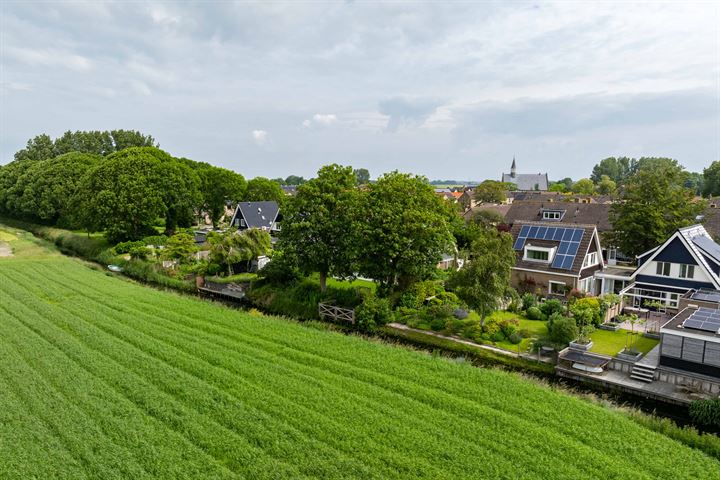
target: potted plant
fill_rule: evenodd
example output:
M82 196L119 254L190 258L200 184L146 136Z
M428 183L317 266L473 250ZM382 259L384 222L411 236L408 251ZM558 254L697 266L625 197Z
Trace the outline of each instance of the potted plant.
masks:
M574 349L579 350L587 351L591 349L593 345L590 335L594 330L593 325L586 324L580 326L579 330L579 334L577 339L569 343L570 348Z
M636 345L638 333L635 332L635 325L643 324L647 320L639 318L637 314L632 313L627 315L619 315L618 320L625 322L630 323L631 327L631 331L627 333L625 348L616 356L629 360L636 361L642 358L642 353L637 350Z

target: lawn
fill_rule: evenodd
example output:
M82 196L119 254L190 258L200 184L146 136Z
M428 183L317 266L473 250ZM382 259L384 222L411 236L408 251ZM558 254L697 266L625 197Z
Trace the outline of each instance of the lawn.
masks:
M366 288L374 292L376 288L376 283L372 281L368 280L361 279L357 279L349 281L338 280L334 278L328 278L326 283L328 287L347 290L348 289L352 289L357 287ZM319 276L316 272L308 277L310 279L314 282L319 284Z
M0 260L0 478L184 478L330 478L474 478L599 478L670 479L720 478L720 465L708 456L639 425L622 414L538 384L515 374L472 366L358 337L310 328L297 323L271 317L251 315L208 302L147 288L86 267L80 262L50 253L45 259L37 255Z
M614 356L624 348L628 337L629 331L623 330L614 331L601 330L597 329L590 335L593 342L593 346L590 351L596 353ZM647 353L658 344L657 340L637 335L637 342L634 346L645 355Z

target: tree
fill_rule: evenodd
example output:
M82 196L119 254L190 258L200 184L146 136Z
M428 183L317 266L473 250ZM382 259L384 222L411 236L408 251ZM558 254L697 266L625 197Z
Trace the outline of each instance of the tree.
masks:
M178 260L182 263L187 262L198 249L192 236L186 233L181 233L171 236L167 241L165 247L162 251L163 258L174 260Z
M707 197L720 195L720 161L714 161L710 166L703 171L703 183L702 194Z
M684 184L685 187L690 189L697 195L702 195L704 188L704 177L702 173L696 172L687 172L687 178Z
M288 201L283 214L283 227L280 233L281 250L296 259L301 270L305 274L319 272L321 291L326 292L326 282L328 275L348 277L355 273L355 250L359 242L355 234L354 220L357 210L357 192L355 188L356 179L352 168L334 164L320 168L317 177L298 187L296 196Z
M304 184L306 181L302 176L290 175L284 181L282 180L278 183L282 183L284 185L298 186Z
M26 147L15 153L14 158L16 161L29 160L43 160L55 157L54 150L54 145L51 137L46 134L42 134L28 140Z
M208 235L207 240L210 247L209 256L210 262L215 263L227 269L227 274L230 276L234 274L233 266L243 261L249 262L261 255L267 254L271 248L271 240L268 232L257 229L250 229L239 232L234 228L222 234L212 232Z
M577 194L585 194L590 195L595 192L595 186L591 179L580 179L572 186L572 191Z
M19 212L18 204L23 192L18 190L16 187L18 180L37 162L33 160L16 160L4 166L0 167L0 212L2 212L17 216Z
M551 182L550 187L549 185L548 191L552 192L556 192L563 193L567 191L567 189L564 183L560 182Z
M213 227L217 227L218 223L225 213L226 205L239 202L245 196L246 186L246 182L243 176L230 170L213 166L206 163L191 162L195 164L195 169L199 177L201 200L197 213L200 215L204 212L208 214L212 222Z
M623 184L631 174L636 161L627 157L610 157L602 160L593 167L592 173L590 178L595 184L599 184L604 174L606 176L617 184Z
M616 182L610 179L610 177L606 175L602 175L600 180L597 185L597 189L598 193L605 195L612 195L616 192L617 188L616 186Z
M263 177L256 177L248 182L246 192L244 198L245 201L269 201L273 200L281 204L285 198L284 192L278 183Z
M560 183L564 184L566 192L571 191L574 184L573 180L569 177L565 177L558 182L556 183Z
M86 172L101 162L101 156L76 152L72 152L52 159L34 162L17 180L13 188L19 195L16 204L16 213L65 226L72 226L69 201L76 193L81 179Z
M686 174L680 167L666 163L659 166L659 170L643 169L631 177L626 184L619 202L612 204L610 217L614 230L610 237L611 242L627 255L638 255L660 244L668 238L676 229L696 223L696 218L705 208L704 202L694 202L694 193L685 187Z
M380 290L386 292L405 289L415 281L426 278L435 268L443 253L454 250L452 235L448 227L448 210L442 199L435 194L433 189L424 177L392 172L380 177L362 192L360 216L358 223L360 231L358 239L352 242L360 247L359 270L364 276L380 281Z
M510 283L511 270L515 262L515 253L512 247L512 238L509 234L487 229L474 241L471 247L471 257L465 266L461 269L452 273L448 282L448 287L455 292L460 299L480 314L482 326L487 315L497 308Z
M507 183L491 180L486 180L477 186L474 193L474 197L478 202L487 203L501 203L506 200L509 187Z
M361 169L355 169L354 172L357 182L358 185L364 185L369 183L370 181L370 174L368 170L364 168L359 168Z

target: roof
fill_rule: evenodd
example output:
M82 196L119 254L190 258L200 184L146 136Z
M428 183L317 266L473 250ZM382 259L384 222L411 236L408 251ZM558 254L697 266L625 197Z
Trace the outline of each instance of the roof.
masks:
M586 255L592 242L595 241L599 243L594 225L576 225L568 226L551 222L516 222L510 232L513 237L514 244L513 246L516 252L516 263L515 268L526 270L540 271L568 275L579 275ZM523 242L519 240L521 230L523 226L538 227L543 227L557 231L558 227L568 230L576 230L580 232L578 237L572 238L573 242L577 244L573 259L566 258L573 255L565 251L561 240L539 239L532 234ZM546 263L523 259L525 244L544 247L558 247L554 262ZM565 268L557 268L557 261L566 260L572 263L564 264Z
M600 233L613 230L609 218L611 204L605 203L585 203L534 201L519 201L515 200L505 215L505 222L510 225L520 221L543 221L542 214L543 210L564 211L560 219L552 223L586 225L594 225Z
M709 329L703 329L703 326L698 324L697 320L710 319L710 325L717 324L717 310L703 307L696 308L694 307L686 307L678 313L670 320L661 327L661 333L672 333L684 336L698 337L703 337L709 340L713 339L720 342L720 334L717 333L717 329L713 331ZM691 328L691 326L696 327L700 328Z
M297 186L295 185L281 185L281 188L286 195L295 195L297 192Z
M537 173L539 174L517 174L513 177L511 174L502 174L502 182L506 182L515 184L518 190L548 190L548 178L547 173L543 174Z
M237 217L240 212L244 219L248 228L264 228L271 229L275 223L279 212L279 207L276 201L262 201L258 202L242 202L238 204L233 220Z
M712 277L716 285L720 285L720 278L710 266L705 256L708 256L717 263L720 261L716 256L720 256L720 246L715 243L702 225L695 225L678 229L679 234L684 237L692 251L698 258L699 262L705 269L707 274Z

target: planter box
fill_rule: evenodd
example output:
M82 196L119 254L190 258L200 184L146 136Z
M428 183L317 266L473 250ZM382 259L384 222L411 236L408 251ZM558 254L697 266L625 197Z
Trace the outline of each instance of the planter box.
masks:
M621 328L621 324L614 324L616 325L610 324L599 324L598 329L602 330L613 331L617 331Z
M644 334L643 332L643 337L649 338L657 340L660 340L660 333L646 332Z
M590 342L585 344L574 342L570 342L569 344L569 348L574 350L583 351L588 351L593 346L593 342L592 341Z
M632 353L620 352L615 356L619 359L635 362L639 361L643 356L643 354L641 353L634 354Z

